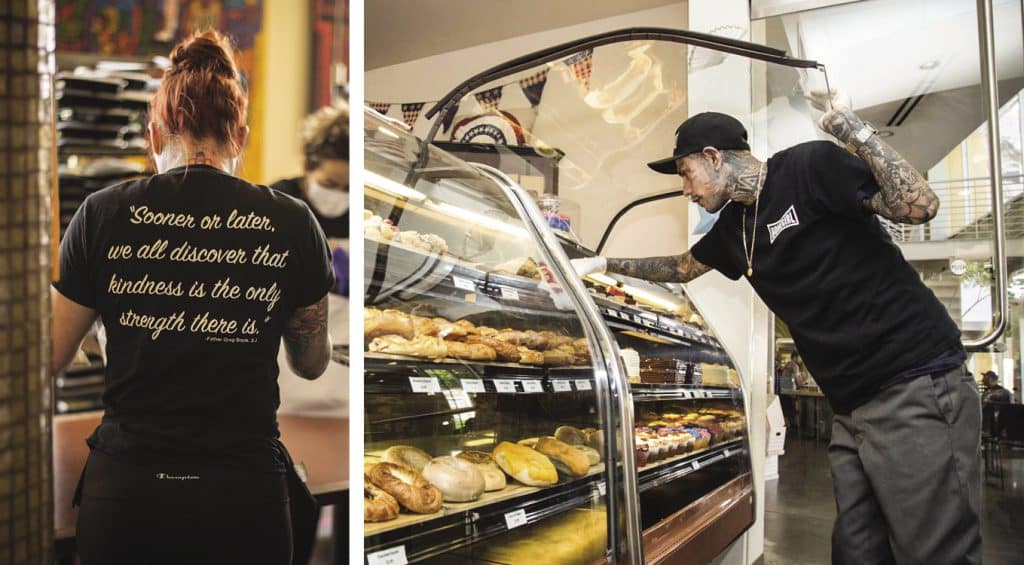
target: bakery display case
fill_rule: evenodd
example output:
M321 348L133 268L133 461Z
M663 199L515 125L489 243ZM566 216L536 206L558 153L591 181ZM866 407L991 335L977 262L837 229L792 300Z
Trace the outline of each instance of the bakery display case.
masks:
M638 206L682 195L678 187L653 187L645 163L663 155L676 126L691 114L685 90L693 46L800 68L816 68L818 63L788 58L783 51L678 29L638 28L608 32L523 55L470 76L424 112L418 139L403 124L370 112L366 134L366 455L368 508L390 507L382 517L366 515L367 562L407 561L527 563L709 563L754 524L754 486L747 391L734 360L685 287L602 273L579 278L567 260L600 253L617 221ZM630 221L629 256L657 255L645 246L647 238L684 242L690 232L676 220L681 208ZM386 463L399 465L397 482L418 484L437 503L421 512L378 493L389 490ZM486 483L428 469L426 465L456 467L449 455L501 470L506 487L490 492ZM542 97L534 91L530 111L515 114L516 100L507 87L550 77ZM433 144L446 136L453 143L494 144L492 149L461 152L462 162ZM532 198L514 179L532 180L540 173L545 192ZM486 107L487 97L503 88L509 109ZM553 154L557 147L558 167L542 168L530 162ZM556 467L544 483L536 479L545 457ZM564 455L575 450L593 457L573 467ZM584 203L575 214L561 204ZM402 469L424 466L416 475Z
M495 177L425 143L369 110L366 117L364 222L365 262L365 376L364 531L367 562L500 562L591 563L614 558L627 547L619 521L625 521L621 466L610 465L617 447L627 443L620 420L611 413L610 392L621 379L609 339L581 307L580 295L567 287L562 251L544 240L543 220L524 194L497 181Z

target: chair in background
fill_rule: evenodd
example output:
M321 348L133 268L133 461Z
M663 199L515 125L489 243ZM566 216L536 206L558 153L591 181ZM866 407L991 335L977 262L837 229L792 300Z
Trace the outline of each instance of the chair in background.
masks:
M989 477L998 477L1000 481L1000 487L1004 487L1004 475L1002 463L1002 451L1000 441L1001 428L999 416L1003 405L984 402L982 412L982 453L984 460L985 477L987 482Z

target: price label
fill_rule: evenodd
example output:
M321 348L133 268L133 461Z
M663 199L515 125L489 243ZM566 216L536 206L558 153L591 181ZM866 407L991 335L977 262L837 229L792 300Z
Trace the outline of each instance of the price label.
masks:
M408 563L404 546L400 546L389 549L375 552L367 555L367 561L369 565L405 565Z
M501 286L500 290L502 298L508 300L519 300L519 295L517 290L512 288L502 287Z
M524 509L520 509L512 512L505 513L504 515L507 527L510 530L527 524L527 517Z
M683 391L683 397L685 398L692 399L693 397L692 392L688 391Z
M522 383L524 392L529 393L540 393L544 392L543 386L541 381L537 380L523 380Z
M601 481L597 483L597 487L600 495L605 497L606 493L606 483L603 481Z
M700 462L695 460L695 461L692 462L692 467L694 471L696 471L700 470L701 467Z
M556 392L571 392L572 388L571 383L567 380L552 380L553 390Z
M420 393L440 393L441 391L440 384L437 378L433 377L409 377L409 381L413 392Z
M592 384L589 380L583 379L578 379L574 381L576 387L578 391L588 391L593 389Z
M496 388L497 392L502 393L516 393L515 385L513 380L503 379L495 379L493 382Z
M475 291L475 286L473 281L469 279L459 276L453 275L452 279L455 287L464 290L471 291Z
M486 393L485 389L484 384L482 379L460 379L461 381L463 390L468 393Z

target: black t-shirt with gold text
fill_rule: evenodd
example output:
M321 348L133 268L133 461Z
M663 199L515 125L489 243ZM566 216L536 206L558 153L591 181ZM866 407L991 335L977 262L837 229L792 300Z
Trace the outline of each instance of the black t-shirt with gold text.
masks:
M60 279L53 285L70 300L99 312L107 335L103 422L89 439L90 446L111 455L130 454L139 457L176 453L278 469L282 463L276 449L278 392L277 354L285 324L296 308L316 303L335 283L326 239L306 204L264 186L256 186L212 167L196 165L109 187L89 196L74 216L60 246Z

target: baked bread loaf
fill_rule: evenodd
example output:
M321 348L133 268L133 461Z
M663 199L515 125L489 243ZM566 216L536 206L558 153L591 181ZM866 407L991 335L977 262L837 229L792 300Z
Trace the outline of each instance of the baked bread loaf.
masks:
M364 522L380 522L392 520L398 517L400 509L397 500L389 494L372 483L368 475L364 472Z
M441 508L443 501L443 495L437 488L432 485L418 472L408 467L385 462L380 462L371 469L370 476L371 482L395 498L401 506L415 513L427 514L436 512Z
M396 335L388 335L375 338L370 342L369 351L412 356L434 359L440 359L448 356L447 347L445 341L439 338L430 336L422 336L409 340Z
M557 349L555 350L548 350L543 352L543 364L546 366L562 366L573 365L576 356L572 353L567 353Z
M590 465L591 466L596 465L601 462L601 457L600 453L596 450L590 447L583 445L574 445L573 447L578 450L586 456Z
M547 340L547 349L556 349L561 346L568 345L571 347L574 341L573 337L569 336L546 330L538 333Z
M540 437L531 437L529 438L525 438L518 441L517 442L519 445L531 448L534 448L536 444Z
M367 307L364 311L364 338L369 339L384 335L396 335L408 339L413 339L415 332L413 321L409 316L397 310L379 310Z
M524 346L519 346L517 351L518 357L518 361L520 364L531 365L542 365L544 362L544 354L541 352L532 350Z
M525 345L526 336L525 332L520 331L507 328L505 328L496 333L494 336L497 339L516 346Z
M536 450L550 458L557 470L569 476L577 478L585 475L590 467L588 457L574 447L551 436L544 436L539 439L535 447Z
M464 326L457 323L450 322L442 317L437 317L432 320L437 324L438 330L437 336L445 340L461 339L465 338L467 334L467 330Z
M408 467L421 473L425 466L432 458L428 453L416 447L405 445L397 445L387 448L382 455L381 461Z
M456 455L457 458L465 460L474 465L481 473L484 479L485 485L485 491L494 491L503 489L506 485L506 476L494 461L489 453L478 451L462 451Z
M485 490L485 481L482 474L473 463L465 460L448 455L434 458L426 464L422 472L423 477L441 491L444 501L457 502L466 502L478 499Z
M446 346L449 357L477 361L494 361L496 358L496 351L492 348L482 344L476 343L467 343L455 341L447 341Z
M594 449L599 453L603 460L605 445L603 431L593 428L584 428L583 431L585 439L584 442L585 445Z
M437 336L439 328L437 323L432 319L420 316L412 315L411 317L414 327L414 337L425 336Z
M581 430L572 426L561 426L555 430L554 437L560 441L572 445L584 445L586 441L585 433Z
M492 337L486 337L482 335L467 335L465 341L470 344L480 344L488 346L494 350L498 360L505 362L518 362L520 357L519 352L515 346Z
M493 459L504 472L521 483L531 486L549 486L557 483L558 479L557 471L549 458L531 448L509 442L501 442L492 453Z

